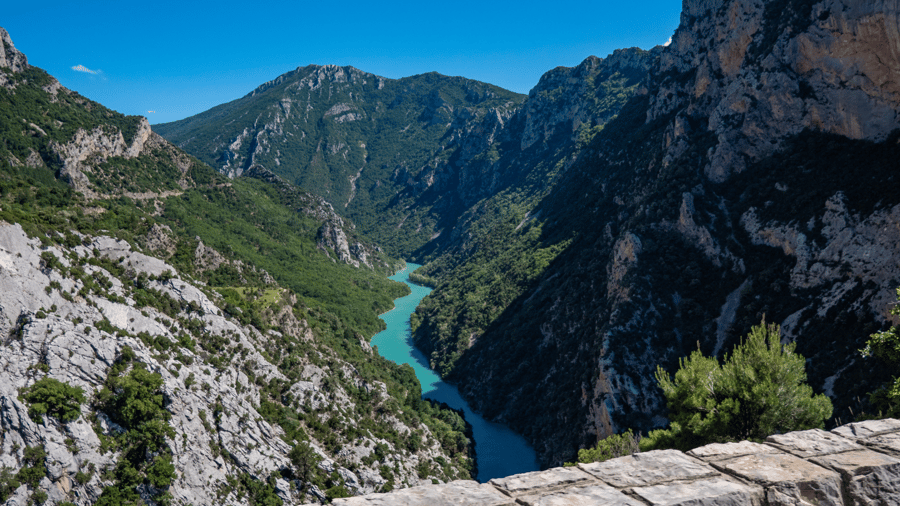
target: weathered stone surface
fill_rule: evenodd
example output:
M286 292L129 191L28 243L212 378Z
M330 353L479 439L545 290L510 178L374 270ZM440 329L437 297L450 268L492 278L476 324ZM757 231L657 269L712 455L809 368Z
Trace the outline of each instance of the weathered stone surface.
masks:
M837 473L788 454L760 454L741 457L713 464L718 468L729 474L748 480L764 487L769 506L805 504L842 506L841 479Z
M642 506L642 503L605 484L596 483L592 485L576 487L541 496L528 496L518 499L520 503L530 506L591 506L595 505L612 506Z
M604 462L578 465L584 470L601 480L619 488L639 486L647 486L669 481L695 479L714 476L718 474L712 467L677 450L658 450L609 460Z
M819 429L811 429L811 430L791 432L791 433L769 436L766 442L785 451L803 458L825 455L854 450L862 450L863 447L847 439Z
M745 441L737 443L711 444L691 450L686 454L708 462L723 460L751 454L774 453L783 453L771 446Z
M839 472L842 477L844 485L853 503L858 504L872 504L873 499L877 500L876 504L900 504L900 459L872 451L853 451L831 455L810 459L815 463Z
M856 422L843 425L832 430L832 432L846 438L857 439L869 438L891 432L900 432L900 420L894 419L886 419L882 420L869 420L861 422Z
M743 484L719 477L685 483L676 483L634 488L633 492L654 506L756 506L763 506L764 502L763 488Z
M478 484L477 482L465 480L466 481L456 481L441 485L428 485L399 490L391 493L383 493L345 499L337 499L332 503L338 506L512 506L516 505L516 501L489 485Z
M891 433L870 438L863 441L865 445L877 450L891 454L900 458L900 433Z
M576 467L563 467L541 471L519 474L504 478L490 480L490 484L514 496L529 495L554 491L564 487L569 487L582 484L586 482L594 482L592 476Z

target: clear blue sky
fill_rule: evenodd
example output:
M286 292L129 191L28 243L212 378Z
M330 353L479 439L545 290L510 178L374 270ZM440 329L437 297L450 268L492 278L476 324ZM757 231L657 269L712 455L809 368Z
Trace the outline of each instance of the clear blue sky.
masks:
M122 113L146 115L153 124L181 119L242 96L260 84L297 67L312 64L350 65L384 77L397 78L433 71L484 81L526 94L546 71L558 66L574 66L590 55L604 57L616 48L637 46L646 49L666 42L678 26L681 4L678 0L631 2L613 1L462 1L442 3L357 1L235 2L154 1L136 2L89 0L76 2L16 0L5 5L0 25L8 30L17 48L27 55L30 63L48 71L67 87Z

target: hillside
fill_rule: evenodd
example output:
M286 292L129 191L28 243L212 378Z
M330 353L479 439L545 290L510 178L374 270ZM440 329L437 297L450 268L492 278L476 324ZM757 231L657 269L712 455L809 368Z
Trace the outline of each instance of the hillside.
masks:
M421 399L420 387L411 369L398 366L374 354L366 340L384 326L377 316L408 290L384 276L398 264L363 237L322 198L302 192L261 167L249 166L244 177L232 181L152 133L145 118L123 116L66 89L16 50L9 35L0 28L0 320L2 378L0 420L4 435L0 458L0 499L17 503L129 504L136 502L183 504L262 504L299 503L471 476L475 470L464 422L456 412Z
M498 128L524 97L483 82L431 73L396 80L384 78L349 67L311 65L294 70L258 87L246 96L184 120L153 126L154 131L227 175L239 176L253 164L261 165L289 181L326 199L332 206L359 225L361 230L395 255L406 254L423 244L441 227L441 219L449 212L458 214L467 206L455 199L420 195L426 187L411 181L444 177L434 171L470 148L460 143L460 138L477 124L479 128Z

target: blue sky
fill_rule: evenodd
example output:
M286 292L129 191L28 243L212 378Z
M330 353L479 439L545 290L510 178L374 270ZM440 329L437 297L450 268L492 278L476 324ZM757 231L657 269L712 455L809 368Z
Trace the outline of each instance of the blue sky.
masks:
M260 84L297 67L312 64L350 65L384 77L397 78L433 71L484 81L526 94L546 71L558 66L574 66L590 55L604 57L616 48L637 46L646 49L666 42L679 24L680 1L611 2L603 1L498 2L466 0L446 3L410 2L221 2L164 1L126 2L91 0L76 2L18 0L5 7L0 25L8 30L17 48L27 55L30 63L48 71L67 87L122 113L146 115L153 124L181 119L242 96Z

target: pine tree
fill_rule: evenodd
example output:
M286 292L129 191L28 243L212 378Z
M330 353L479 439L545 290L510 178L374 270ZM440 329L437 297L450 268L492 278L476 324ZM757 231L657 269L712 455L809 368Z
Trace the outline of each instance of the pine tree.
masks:
M815 395L806 381L805 359L794 351L795 343L781 344L779 325L763 323L751 329L750 333L721 364L715 357L706 357L698 350L682 361L673 379L659 366L655 377L667 400L671 424L669 429L653 431L641 443L641 450L672 447L686 450L706 444L745 440L762 440L770 434L821 427L832 412L832 402L823 394Z

